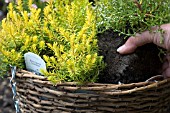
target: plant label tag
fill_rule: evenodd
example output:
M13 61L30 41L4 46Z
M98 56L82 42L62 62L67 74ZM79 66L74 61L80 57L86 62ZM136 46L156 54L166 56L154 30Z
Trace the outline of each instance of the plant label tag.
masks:
M41 74L40 69L46 70L46 65L44 60L39 56L38 55L31 52L27 52L29 53L25 53L24 56L26 68L27 70L33 72L38 75L42 75L42 72Z

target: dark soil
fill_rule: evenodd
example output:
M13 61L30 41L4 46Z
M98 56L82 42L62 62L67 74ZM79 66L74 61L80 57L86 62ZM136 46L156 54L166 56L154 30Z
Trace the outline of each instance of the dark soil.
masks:
M124 83L128 83L141 82L146 80L151 77L155 75L160 74L160 70L162 65L162 63L159 56L158 56L160 51L159 51L157 46L153 44L147 44L143 46L138 48L134 53L126 55L121 55L116 51L118 47L125 43L126 40L125 40L123 35L120 35L119 37L118 33L114 33L113 30L108 30L101 34L98 34L98 40L99 50L100 48L99 54L104 56L104 61L105 61L107 65L103 72L99 75L99 82L102 83L120 83L118 82Z

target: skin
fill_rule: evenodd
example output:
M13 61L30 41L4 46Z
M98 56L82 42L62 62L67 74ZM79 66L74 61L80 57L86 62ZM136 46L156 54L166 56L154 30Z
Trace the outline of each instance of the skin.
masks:
M144 45L148 43L153 43L167 50L167 52L165 56L162 68L162 75L166 78L170 77L170 23L166 24L164 24L160 26L163 31L164 31L162 35L160 32L157 32L155 31L159 29L158 25L151 28L151 31L153 32L147 31L145 31L139 34L139 33L134 36L130 37L129 38L124 45L120 46L117 50L120 54L128 54L133 53L136 49L138 47ZM161 43L161 38L163 35L163 43Z

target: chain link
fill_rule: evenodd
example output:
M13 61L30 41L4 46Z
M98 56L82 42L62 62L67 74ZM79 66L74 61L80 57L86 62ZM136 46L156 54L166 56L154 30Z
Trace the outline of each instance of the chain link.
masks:
M12 91L13 95L14 104L16 111L16 113L20 113L19 104L19 100L17 98L16 85L15 77L16 71L16 66L11 66L10 64L12 78L10 79L10 83L12 87Z

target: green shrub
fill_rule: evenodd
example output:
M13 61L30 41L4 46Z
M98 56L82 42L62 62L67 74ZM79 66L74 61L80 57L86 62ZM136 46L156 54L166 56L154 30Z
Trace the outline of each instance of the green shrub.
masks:
M160 26L161 24L168 23L170 22L170 1L168 0L99 0L97 1L96 2L97 22L97 28L98 26L99 30L98 32L102 32L106 30L107 29L112 29L128 36L131 36L137 33L139 33L146 30L151 28L151 27L156 25Z
M47 79L54 83L62 81L88 82L95 82L99 73L99 71L103 68L104 64L102 60L102 56L98 56L98 49L96 35L96 26L95 15L90 4L89 4L88 0L84 0L80 2L76 0L71 1L69 0L53 0L49 1L43 9L37 8L32 7L32 0L28 0L28 8L26 10L21 0L18 0L18 4L16 5L12 3L9 4L9 11L6 18L2 22L2 29L0 32L0 48L1 56L3 64L12 65L19 67L17 68L25 69L24 59L23 57L25 53L30 52L35 53L44 58L47 66L47 70L42 70L43 74L49 78ZM6 67L5 71L8 69Z

